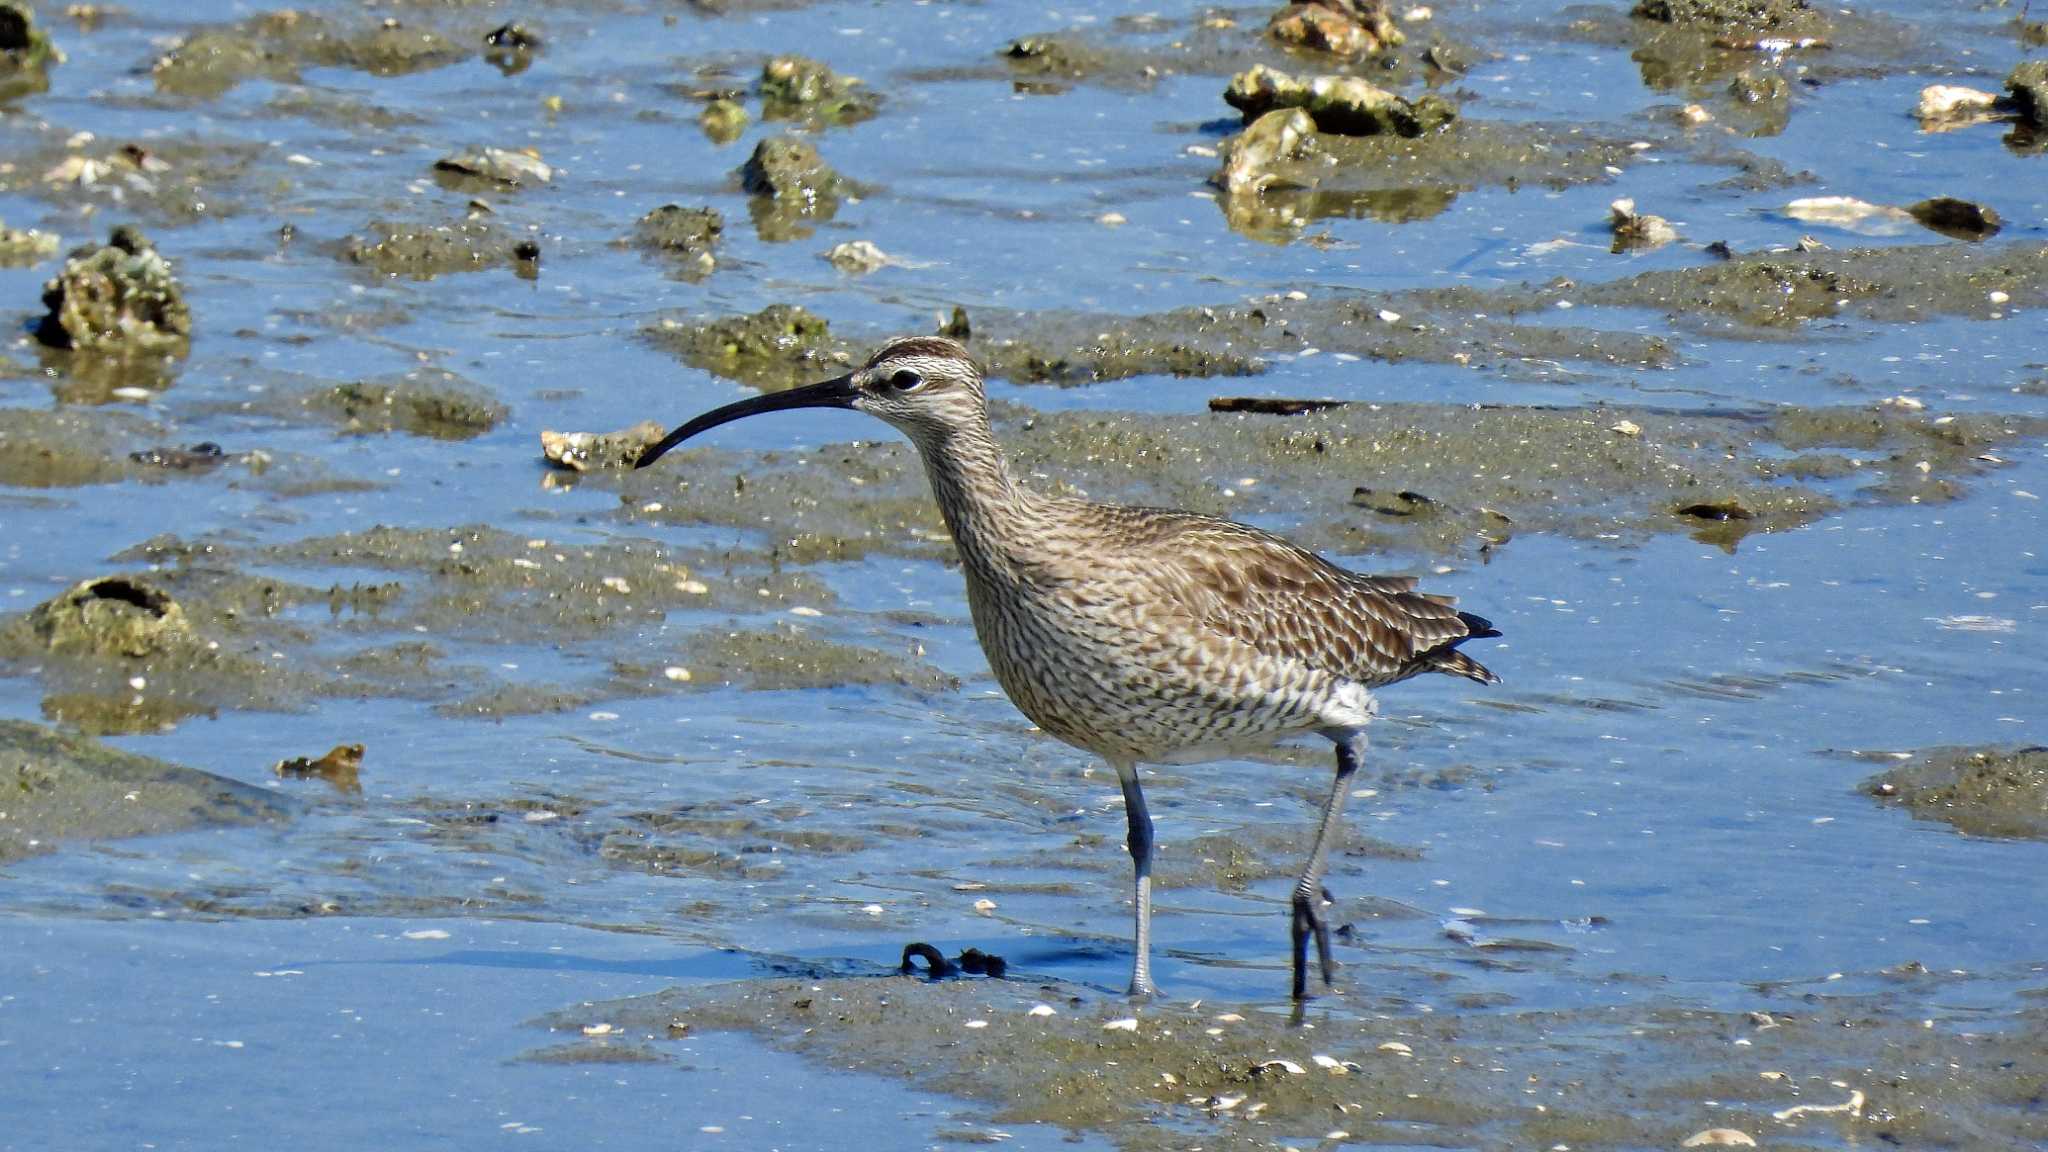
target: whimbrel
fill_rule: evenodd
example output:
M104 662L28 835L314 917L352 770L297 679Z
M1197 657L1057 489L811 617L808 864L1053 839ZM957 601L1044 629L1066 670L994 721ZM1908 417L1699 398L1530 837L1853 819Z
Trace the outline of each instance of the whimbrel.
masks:
M888 341L859 369L821 383L735 402L698 416L642 452L639 468L706 430L758 413L814 407L855 409L883 419L913 441L961 559L973 623L996 678L1015 705L1045 732L1104 759L1117 772L1126 806L1136 905L1131 995L1153 995L1149 961L1153 830L1137 771L1140 763L1203 763L1313 732L1335 743L1336 771L1306 864L1292 893L1293 997L1306 997L1307 945L1313 938L1325 987L1334 977L1321 877L1377 705L1373 690L1425 672L1449 673L1491 685L1499 678L1456 648L1463 640L1499 635L1484 618L1454 610L1451 599L1417 592L1412 577L1357 575L1255 527L1181 511L1122 506L1041 495L1011 479L990 428L982 374L960 345L935 336Z

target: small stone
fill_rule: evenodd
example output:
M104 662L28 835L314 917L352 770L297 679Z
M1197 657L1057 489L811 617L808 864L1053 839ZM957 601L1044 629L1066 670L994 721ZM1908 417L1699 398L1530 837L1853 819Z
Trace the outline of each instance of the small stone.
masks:
M541 431L540 436L544 459L553 466L575 472L632 467L643 450L661 439L666 431L659 425L649 421L617 432L603 433Z
M1273 1059L1258 1063L1254 1067L1258 1070L1276 1067L1281 1069L1292 1075L1302 1075L1306 1073L1306 1069L1301 1065L1292 1061L1283 1059Z
M1625 436L1633 437L1640 436L1642 428L1631 420L1623 419L1610 426L1610 431Z
M1679 237L1674 227L1663 217L1638 212L1634 199L1622 198L1610 203L1610 227L1614 238L1612 248L1616 252L1637 248L1656 248L1670 243Z
M728 99L716 99L709 102L699 114L699 125L704 134L716 144L731 143L743 134L750 120L749 114L741 104Z
M990 899L983 898L975 901L973 905L974 910L983 915L988 915L998 908L996 902Z
M1788 203L1783 210L1785 216L1798 222L1826 225L1869 234L1888 234L1898 231L1904 222L1913 219L1908 213L1896 207L1876 204L1848 196L1822 196L1796 199Z
M1096 222L1107 227L1116 227L1124 224L1128 221L1122 214L1113 211L1104 213L1096 218Z
M585 1026L582 1030L583 1034L589 1036L603 1036L612 1034L615 1030L615 1026L609 1023L597 1023Z
M1696 125L1702 125L1713 121L1713 116L1705 107L1697 103L1684 105L1679 114L1680 119L1687 124Z
M1403 1042L1395 1041L1382 1042L1377 1047L1378 1051L1399 1055L1412 1055L1412 1048Z
M1102 1025L1102 1030L1110 1030L1136 1032L1139 1021L1132 1016L1109 1021Z
M548 183L553 179L554 169L530 152L487 147L480 147L457 152L436 161L435 168L440 171L485 180L512 187L536 183Z
M673 682L683 683L690 682L692 678L692 673L688 668L680 666L666 666L663 671L665 678Z
M845 273L857 275L870 273L893 264L894 260L872 242L865 240L853 240L835 245L823 255L836 268Z
M1300 158L1310 147L1315 133L1315 123L1308 113L1298 108L1270 110L1221 146L1222 165L1210 181L1230 194L1256 194L1281 177L1274 169L1280 164Z
M1922 122L1972 121L1984 118L1991 113L1998 99L1995 94L1962 86L1937 84L1922 88L1914 112Z
M1049 1017L1056 1014L1056 1010L1049 1005L1041 1003L1035 1005L1028 1011L1028 1015L1036 1017Z

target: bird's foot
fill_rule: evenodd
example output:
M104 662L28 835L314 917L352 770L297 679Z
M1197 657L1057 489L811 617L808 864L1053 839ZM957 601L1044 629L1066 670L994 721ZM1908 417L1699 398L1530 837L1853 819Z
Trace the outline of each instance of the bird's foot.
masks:
M1307 950L1310 939L1314 939L1324 992L1333 991L1337 965L1333 958L1328 926L1320 911L1320 904L1333 902L1327 889L1319 889L1315 898L1298 890L1294 896L1292 910L1292 942L1293 962L1292 997L1296 1002L1310 999L1307 983Z
M1126 995L1128 1000L1135 1004L1146 1003L1164 998L1148 976L1134 977Z

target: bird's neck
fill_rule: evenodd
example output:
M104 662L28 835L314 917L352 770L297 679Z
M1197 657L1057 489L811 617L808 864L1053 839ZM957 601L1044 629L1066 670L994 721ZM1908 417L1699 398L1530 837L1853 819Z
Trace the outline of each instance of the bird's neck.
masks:
M1031 538L1030 522L1039 497L1011 479L999 446L985 423L975 427L949 430L917 443L935 499L965 564L980 575L993 575L1008 567L1018 544Z

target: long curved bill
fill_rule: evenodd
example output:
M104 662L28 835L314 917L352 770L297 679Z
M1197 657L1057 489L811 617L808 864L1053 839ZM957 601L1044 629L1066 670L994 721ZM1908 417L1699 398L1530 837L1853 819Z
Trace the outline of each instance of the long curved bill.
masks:
M635 468L645 468L682 443L710 429L746 417L762 413L803 408L851 408L858 393L850 373L829 380L780 392L766 394L731 403L700 415L669 433L663 439L643 450L635 463Z

